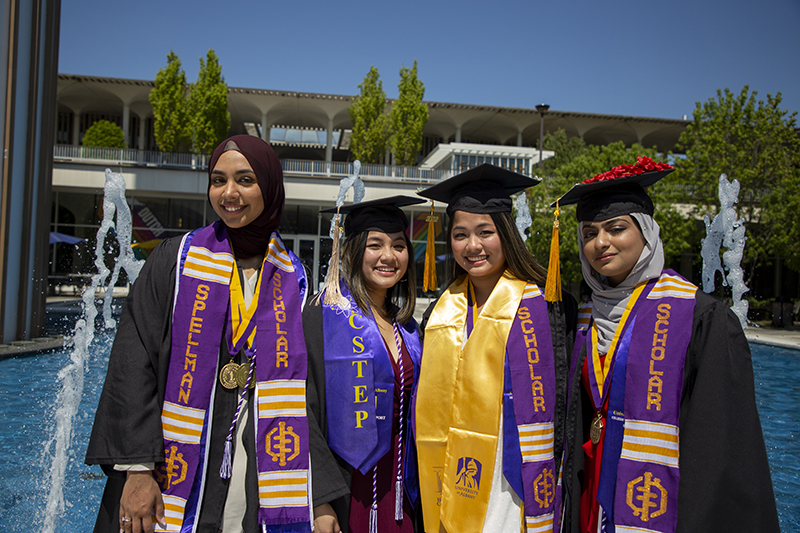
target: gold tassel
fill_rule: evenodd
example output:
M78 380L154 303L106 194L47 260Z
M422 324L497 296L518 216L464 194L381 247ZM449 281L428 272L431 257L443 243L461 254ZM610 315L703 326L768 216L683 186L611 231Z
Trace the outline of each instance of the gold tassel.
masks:
M424 267L423 288L425 292L434 290L438 288L436 272L435 255L435 246L434 242L435 232L435 224L440 218L434 214L434 206L432 200L430 208L430 214L426 219L428 224L426 250Z
M339 224L340 216L338 208L337 212L334 216L334 231L332 248L326 278L324 304L329 306L336 305L343 309L349 308L349 304L342 294L340 288L339 280L340 274L339 264L340 246L340 233L343 231Z
M556 302L562 300L559 250L559 215L560 213L558 203L556 203L555 218L553 225L548 272L545 290L545 299L549 302Z

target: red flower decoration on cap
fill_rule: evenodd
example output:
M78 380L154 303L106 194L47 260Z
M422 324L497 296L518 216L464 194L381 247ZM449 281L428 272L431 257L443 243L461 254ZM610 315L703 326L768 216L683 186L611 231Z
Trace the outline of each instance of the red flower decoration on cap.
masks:
M606 172L599 174L587 179L582 183L586 184L625 177L642 174L647 172L668 170L674 167L662 162L656 162L647 157L638 157L635 165L619 165Z

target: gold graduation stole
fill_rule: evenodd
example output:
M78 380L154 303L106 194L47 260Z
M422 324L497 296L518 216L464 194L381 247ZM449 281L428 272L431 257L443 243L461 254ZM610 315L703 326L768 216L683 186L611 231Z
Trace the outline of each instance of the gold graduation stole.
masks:
M423 361L417 394L416 429L421 497L426 532L439 532L441 523L448 532L459 533L482 530L487 509L497 448L504 379L504 363L507 339L526 284L506 270L493 290L481 313L481 317L462 349L468 302L468 283L466 274L459 278L441 296L426 326Z

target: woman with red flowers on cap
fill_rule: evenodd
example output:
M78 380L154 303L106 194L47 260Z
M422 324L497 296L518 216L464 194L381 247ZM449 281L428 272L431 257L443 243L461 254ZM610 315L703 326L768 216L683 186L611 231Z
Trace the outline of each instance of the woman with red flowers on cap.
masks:
M283 244L277 230L284 205L283 175L279 160L267 142L253 136L238 135L221 142L209 161L208 199L219 221L185 235L164 240L151 254L132 288L122 313L86 456L86 464L100 464L109 477L95 529L102 532L179 531L211 532L270 531L310 531L309 478L309 438L305 404L306 359L301 312L307 288L304 270L295 256Z
M564 482L571 488L565 516L567 530L588 533L603 531L693 532L778 531L778 522L764 442L756 408L750 351L739 321L732 311L671 270L664 270L664 255L653 203L645 190L672 171L671 166L641 157L636 165L623 165L575 186L557 201L560 206L577 203L579 252L585 281L592 290L591 299L581 307L573 357L568 421L577 433L568 437Z

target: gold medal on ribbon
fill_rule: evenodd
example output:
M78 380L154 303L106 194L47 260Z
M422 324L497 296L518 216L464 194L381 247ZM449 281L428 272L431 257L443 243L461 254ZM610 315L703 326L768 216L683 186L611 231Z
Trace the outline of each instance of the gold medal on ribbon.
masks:
M236 375L241 365L234 362L232 357L230 362L223 366L219 374L219 380L221 385L225 388L229 390L233 389L237 387L237 380Z
M603 417L599 409L592 421L590 429L590 436L591 442L595 445L599 443L604 425Z
M250 364L242 364L236 371L235 377L237 385L241 388L245 388L248 384L248 378L249 374ZM250 382L248 387L251 389L255 388L255 375Z

